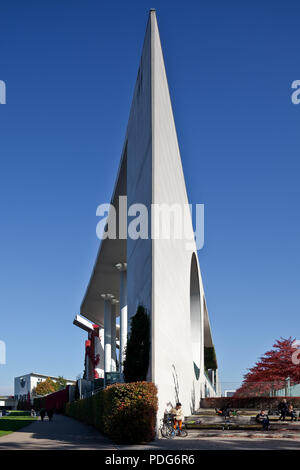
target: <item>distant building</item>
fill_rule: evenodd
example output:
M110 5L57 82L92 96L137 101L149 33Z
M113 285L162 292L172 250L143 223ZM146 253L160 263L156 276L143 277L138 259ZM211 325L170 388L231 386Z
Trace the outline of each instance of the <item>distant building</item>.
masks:
M45 381L48 377L55 382L58 380L58 377L54 377L52 376L34 373L30 373L14 378L14 395L15 399L19 399L25 396L27 397L29 392L31 398L32 392L39 383ZM66 379L68 385L75 385L76 381Z
M16 409L17 402L14 398L13 396L0 396L0 410L9 410Z
M225 390L224 393L224 397L232 397L236 392L236 390Z

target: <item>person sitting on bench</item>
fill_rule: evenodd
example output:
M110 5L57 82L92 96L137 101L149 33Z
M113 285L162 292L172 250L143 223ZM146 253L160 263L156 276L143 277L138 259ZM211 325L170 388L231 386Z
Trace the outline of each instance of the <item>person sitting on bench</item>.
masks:
M288 407L287 417L288 416L292 417L291 418L291 421L296 421L297 419L296 411L294 409L292 404L291 403Z
M218 414L219 416L228 417L230 416L230 404L228 403L226 404L222 407L219 409L215 409L217 415Z
M182 424L184 417L182 409L182 406L180 402L178 402L177 404L176 402L176 407L171 409L170 412L173 416L174 424L174 430L176 430L178 424L179 430L179 435L180 435L182 427Z
M266 410L261 410L259 414L258 413L255 419L257 423L262 424L264 430L268 431L270 426L268 414L264 411Z

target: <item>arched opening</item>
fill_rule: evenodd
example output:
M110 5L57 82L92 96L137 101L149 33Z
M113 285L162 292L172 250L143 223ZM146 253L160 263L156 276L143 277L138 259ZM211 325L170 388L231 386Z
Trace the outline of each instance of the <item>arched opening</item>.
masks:
M191 331L192 351L194 370L196 379L198 380L200 375L201 357L201 310L200 289L198 272L197 259L195 253L193 253L191 262L190 281L190 319Z

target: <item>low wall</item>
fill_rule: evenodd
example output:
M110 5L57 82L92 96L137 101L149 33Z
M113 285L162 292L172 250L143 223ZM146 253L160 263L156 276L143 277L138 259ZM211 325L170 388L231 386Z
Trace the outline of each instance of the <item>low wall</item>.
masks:
M300 397L246 397L241 398L229 397L212 397L210 398L205 398L201 400L201 408L205 409L209 409L220 408L228 404L233 409L263 409L276 408L280 402L284 398L296 408L300 408Z

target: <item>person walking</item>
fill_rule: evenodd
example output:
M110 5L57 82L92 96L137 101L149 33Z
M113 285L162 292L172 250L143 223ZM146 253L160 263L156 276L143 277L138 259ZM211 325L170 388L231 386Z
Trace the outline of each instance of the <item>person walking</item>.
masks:
M48 411L47 409L47 413L49 420L49 422L51 422L53 418L54 413L53 409L49 409Z
M46 411L43 407L40 411L41 422L42 421L43 423L46 413Z

